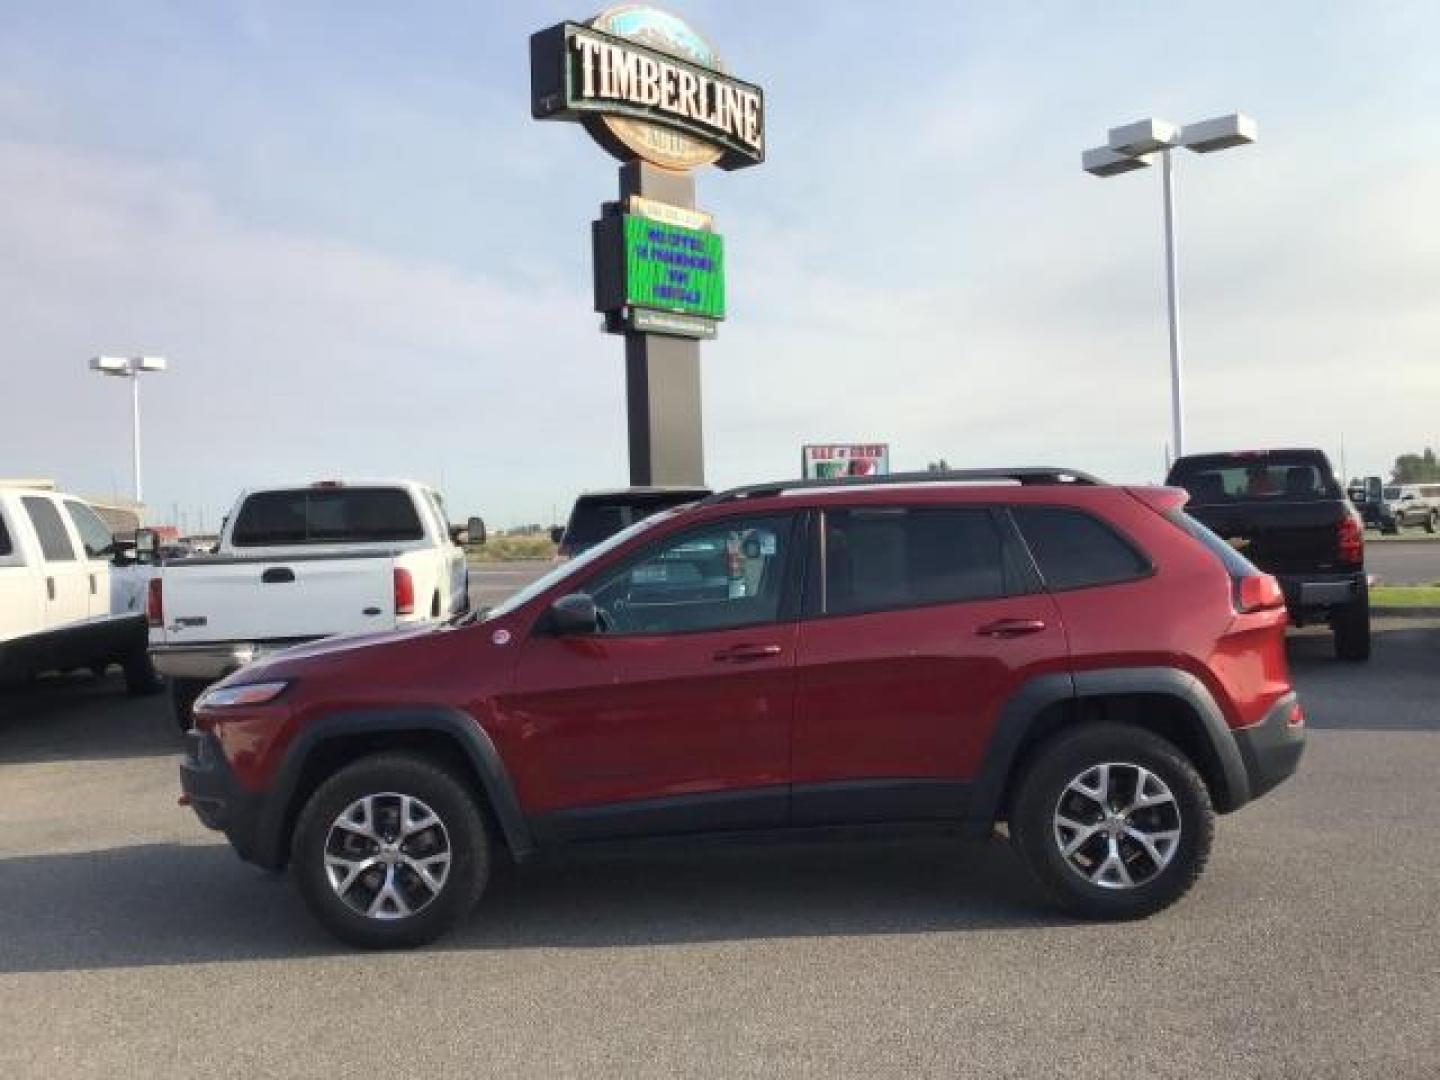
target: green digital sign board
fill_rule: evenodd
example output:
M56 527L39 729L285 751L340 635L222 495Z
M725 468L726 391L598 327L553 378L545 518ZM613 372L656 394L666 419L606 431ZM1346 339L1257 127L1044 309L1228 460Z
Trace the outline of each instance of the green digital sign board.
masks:
M718 320L725 318L724 250L722 237L714 232L683 227L636 215L624 215L623 220L625 301L627 305Z

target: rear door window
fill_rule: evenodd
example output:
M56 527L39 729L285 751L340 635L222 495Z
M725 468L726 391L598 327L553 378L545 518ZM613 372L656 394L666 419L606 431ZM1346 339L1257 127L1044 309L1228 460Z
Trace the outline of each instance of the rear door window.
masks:
M424 528L410 495L405 490L389 488L332 488L257 493L247 499L238 514L231 541L235 547L250 547L337 543L378 543L423 540Z
M1019 590L1007 560L1004 539L994 515L986 508L865 507L827 511L824 516L823 552L824 574L820 605L825 614L846 615L1000 597Z
M14 547L3 515L0 515L0 557L6 557L14 554Z
M1070 589L1123 582L1147 575L1151 569L1149 562L1130 542L1090 514L1070 508L1031 506L1016 506L1011 511L1033 556L1047 587L1053 590Z
M76 560L76 552L56 506L48 499L37 497L23 497L22 502L36 532L44 560L48 562L71 562Z

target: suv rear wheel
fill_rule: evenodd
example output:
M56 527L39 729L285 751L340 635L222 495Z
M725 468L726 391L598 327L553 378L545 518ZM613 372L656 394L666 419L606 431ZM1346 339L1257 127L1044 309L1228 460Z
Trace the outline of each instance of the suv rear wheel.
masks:
M342 769L319 786L303 808L292 839L292 867L301 892L314 915L335 936L352 945L373 948L417 946L432 941L469 914L483 892L490 870L489 842L483 819L465 783L427 758L401 754L384 754L363 758Z
M1143 729L1117 724L1093 724L1076 729L1045 746L1029 764L1015 796L1010 822L1011 834L1029 870L1053 901L1074 914L1093 919L1123 919L1147 916L1174 903L1193 885L1208 857L1214 832L1214 813L1207 789L1188 759L1171 743Z

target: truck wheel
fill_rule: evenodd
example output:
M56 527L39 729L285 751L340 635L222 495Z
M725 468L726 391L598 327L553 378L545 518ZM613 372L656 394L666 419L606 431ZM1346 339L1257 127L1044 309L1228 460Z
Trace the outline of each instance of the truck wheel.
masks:
M1057 905L1081 917L1110 920L1144 917L1175 903L1195 883L1208 858L1214 831L1214 812L1206 787L1193 766L1173 744L1147 731L1130 725L1096 723L1075 729L1046 745L1030 763L1020 781L1009 822L1012 837L1033 877Z
M1350 662L1363 662L1369 659L1371 652L1371 620L1368 593L1368 589L1362 588L1359 598L1333 611L1331 619L1336 655L1339 660Z
M126 657L121 661L127 690L131 696L145 696L157 694L163 690L165 685L164 681L155 669L148 653L143 651Z
M470 913L488 882L491 861L488 836L480 810L468 787L445 769L425 757L390 753L365 757L338 771L319 786L302 810L292 838L291 866L301 893L317 920L342 941L365 948L413 947L433 941Z
M193 706L210 684L206 680L173 678L171 682L171 701L173 718L182 734L189 731L193 725Z
M1425 530L1427 533L1434 534L1440 526L1440 511L1431 511L1425 523Z

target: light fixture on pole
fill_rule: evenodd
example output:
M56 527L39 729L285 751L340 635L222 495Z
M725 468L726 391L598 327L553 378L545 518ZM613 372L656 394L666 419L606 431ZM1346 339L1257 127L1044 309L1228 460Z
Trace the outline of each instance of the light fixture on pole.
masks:
M1166 121L1150 118L1109 130L1107 145L1082 152L1082 169L1095 176L1109 177L1148 167L1157 156L1161 158L1163 177L1164 232L1171 383L1172 448L1175 458L1184 454L1184 414L1178 291L1172 151L1180 146L1197 153L1209 153L1251 143L1259 136L1255 120L1237 112L1180 127Z
M169 363L162 357L116 357L101 356L90 359L90 369L104 375L130 379L132 394L132 443L134 490L134 498L137 503L143 503L141 472L140 417L139 404L139 378L142 373L154 373L166 371Z

